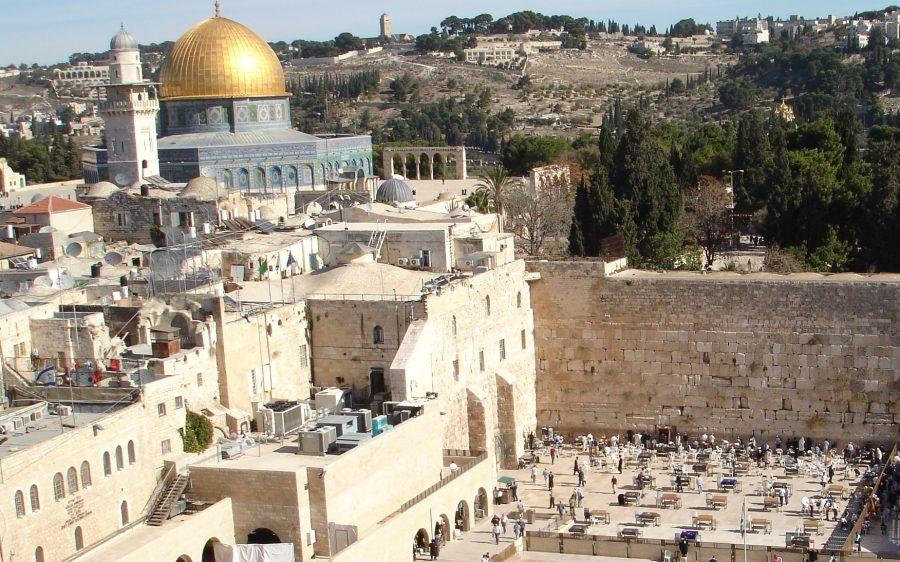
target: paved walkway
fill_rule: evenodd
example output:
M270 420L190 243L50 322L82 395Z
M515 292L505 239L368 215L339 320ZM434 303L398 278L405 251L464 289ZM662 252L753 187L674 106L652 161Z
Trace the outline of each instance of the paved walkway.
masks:
M496 544L490 530L490 522L487 518L478 523L474 529L463 534L462 538L450 541L441 551L439 559L442 562L480 562L482 557L485 552L495 555L510 545L513 541L512 523L508 524L506 535L500 538L499 544Z

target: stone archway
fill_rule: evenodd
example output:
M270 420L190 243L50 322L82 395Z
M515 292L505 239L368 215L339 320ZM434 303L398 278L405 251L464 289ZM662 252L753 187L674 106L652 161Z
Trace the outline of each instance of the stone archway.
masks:
M178 557L175 562L192 562L192 560L190 556L186 555L183 554Z
M389 179L398 173L410 179L439 179L449 177L457 179L467 179L466 160L466 148L461 147L383 147L383 179ZM454 162L454 167L452 174L447 168L450 162Z
M274 532L267 528L258 528L248 534L247 541L248 544L276 544L281 543L279 536Z
M202 554L201 562L216 562L215 555L215 545L221 542L217 538L213 537L208 540L205 544L203 549Z
M464 532L466 532L470 530L472 526L472 519L468 504L465 500L461 500L457 505L454 521L454 528Z
M439 516L438 525L440 526L441 536L444 543L449 542L452 538L452 530L451 523L449 518L446 514L442 514ZM434 535L437 536L437 533Z
M420 528L415 535L414 540L417 547L422 549L427 552L430 542L428 530L423 528Z
M487 517L490 511L490 504L487 492L484 488L479 488L478 492L473 503L475 519L476 521L483 518Z

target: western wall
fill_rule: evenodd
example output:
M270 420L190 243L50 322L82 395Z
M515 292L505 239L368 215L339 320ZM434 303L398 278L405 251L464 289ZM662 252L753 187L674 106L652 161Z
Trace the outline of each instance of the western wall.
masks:
M900 276L802 276L628 272L605 276L602 262L528 262L528 270L541 276L532 286L537 362L537 426L551 426L562 432L604 434L633 431L655 434L657 426L674 425L680 433L711 433L721 438L756 436L771 440L775 436L838 440L895 440L900 413L900 347L897 324L900 313Z

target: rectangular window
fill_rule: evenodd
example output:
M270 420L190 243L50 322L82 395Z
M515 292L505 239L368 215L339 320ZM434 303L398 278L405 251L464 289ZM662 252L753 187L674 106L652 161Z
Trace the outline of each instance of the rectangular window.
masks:
M126 213L118 212L115 214L115 218L117 227L128 227L128 218Z
M460 372L459 367L459 361L460 360L456 359L453 362L453 370L454 380L458 381L459 379Z
M299 364L300 368L308 366L308 349L307 345L300 345L300 353Z
M177 396L175 399L175 408L178 409L182 409L184 406L184 400L182 396Z
M479 353L479 367L482 372L485 370L485 365L484 350L480 350Z
M179 222L179 226L185 226L189 227L194 226L193 217L193 213L189 212L178 212Z
M197 386L200 387L203 385L203 376L202 372L198 372L197 375Z
M166 407L165 403L159 403L157 408L158 410L158 416L161 417L166 415Z
M505 339L501 339L499 342L499 346L500 360L505 360L506 356Z
M163 455L171 453L171 440L167 439L161 442L161 451Z
M527 345L527 337L526 330L522 330L521 333L521 345L522 349L526 349Z
M161 214L158 212L154 212L152 216L152 220L154 225L157 226L162 226L161 218Z

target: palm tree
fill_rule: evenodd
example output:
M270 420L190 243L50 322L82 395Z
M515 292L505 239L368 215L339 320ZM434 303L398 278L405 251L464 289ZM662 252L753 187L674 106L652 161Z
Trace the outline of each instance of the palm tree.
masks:
M504 208L504 203L509 191L519 182L510 175L508 170L502 165L499 165L489 168L477 176L481 181L475 185L476 193L483 192L492 203L495 211L501 219L501 225Z

